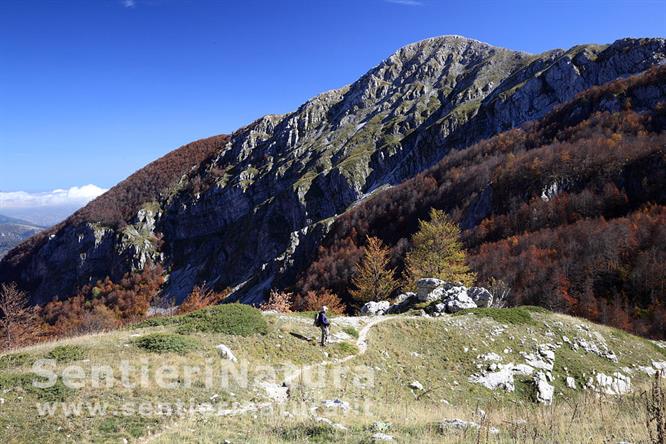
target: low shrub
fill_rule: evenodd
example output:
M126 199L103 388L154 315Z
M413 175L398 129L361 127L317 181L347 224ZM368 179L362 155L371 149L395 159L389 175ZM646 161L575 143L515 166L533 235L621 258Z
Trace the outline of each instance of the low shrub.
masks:
M61 345L63 346L58 346L51 350L46 356L49 359L54 359L60 363L75 361L79 360L84 359L85 355L85 350L81 347L74 345Z
M7 391L20 388L26 392L36 395L39 399L46 401L64 401L73 390L64 385L62 379L58 378L55 383L51 387L41 388L33 386L35 375L31 373L17 373L7 372L0 375L0 391ZM36 379L40 382L46 382L46 380Z
M259 310L249 305L234 303L210 307L190 313L180 318L175 324L179 325L176 331L180 333L205 332L244 336L249 336L253 334L266 334L268 331L268 326L263 316Z
M179 321L182 316L153 316L153 317L131 325L130 327L135 329L140 328L152 327L167 326L176 325Z
M0 370L11 368L20 367L25 365L32 364L33 358L30 354L24 353L15 353L1 356L0 357Z
M354 344L347 342L341 342L334 345L334 347L341 353L345 355L352 355L358 353L358 347Z
M159 333L154 333L140 337L133 341L136 346L147 351L155 353L169 353L167 352L181 353L196 349L198 344L194 339L179 334Z
M467 309L459 311L455 315L473 314L477 316L490 318L502 324L525 325L535 325L536 321L532 317L530 309L523 307L514 307L512 308L479 308Z

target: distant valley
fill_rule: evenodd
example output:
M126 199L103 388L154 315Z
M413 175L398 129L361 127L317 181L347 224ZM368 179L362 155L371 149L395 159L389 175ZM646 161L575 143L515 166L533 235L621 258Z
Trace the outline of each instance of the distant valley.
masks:
M10 250L23 241L28 238L46 228L27 221L6 216L0 215L0 258L4 257Z

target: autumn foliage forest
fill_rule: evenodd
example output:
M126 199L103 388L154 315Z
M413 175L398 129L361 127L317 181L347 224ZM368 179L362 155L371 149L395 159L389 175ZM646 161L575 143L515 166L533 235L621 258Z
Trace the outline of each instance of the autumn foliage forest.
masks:
M510 287L510 304L533 304L577 315L652 337L666 337L666 139L666 104L657 100L666 96L666 67L658 67L638 76L590 89L541 120L501 134L463 150L450 153L430 169L354 207L336 221L315 258L294 287L312 292L325 287L347 299L355 265L363 255L366 236L375 236L391 247L391 264L401 270L419 219L426 219L431 208L446 210L461 227L471 269L477 273L477 284L484 285L497 278Z

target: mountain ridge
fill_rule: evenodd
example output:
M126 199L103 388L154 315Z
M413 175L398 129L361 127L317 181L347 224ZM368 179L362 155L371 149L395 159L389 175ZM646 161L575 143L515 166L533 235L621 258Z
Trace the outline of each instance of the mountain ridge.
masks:
M87 206L73 218L48 233L55 238L22 246L0 263L0 280L15 280L32 292L35 303L70 296L77 287L109 275L116 280L125 272L143 267L148 261L164 261L170 272L165 294L181 300L193 286L204 281L216 287L235 287L235 298L248 302L259 302L273 282L291 278L308 263L333 220L373 190L398 183L426 169L454 149L460 149L486 137L536 119L591 86L643 71L666 60L666 39L621 39L608 46L586 45L534 55L498 48L474 40L447 36L407 44L351 84L313 97L292 113L263 116L221 140L201 162L189 162L178 180L155 200L140 202L135 214L124 214L122 228L105 225ZM49 269L63 270L58 282L54 282Z

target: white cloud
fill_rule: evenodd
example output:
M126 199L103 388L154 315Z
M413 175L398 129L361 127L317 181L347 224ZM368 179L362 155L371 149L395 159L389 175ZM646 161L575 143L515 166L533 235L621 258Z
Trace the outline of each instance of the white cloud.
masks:
M122 0L122 3L124 7L129 8L133 8L137 5L136 4L135 0Z
M30 208L39 207L68 205L69 206L82 206L108 190L90 184L79 187L72 187L68 189L57 189L49 192L31 193L22 191L10 192L0 192L0 209Z
M422 6L424 2L417 0L385 0L386 2L396 4L408 6Z

